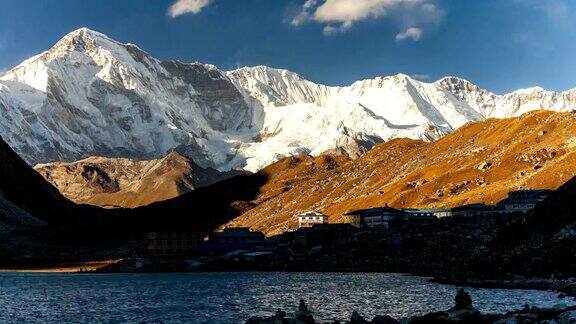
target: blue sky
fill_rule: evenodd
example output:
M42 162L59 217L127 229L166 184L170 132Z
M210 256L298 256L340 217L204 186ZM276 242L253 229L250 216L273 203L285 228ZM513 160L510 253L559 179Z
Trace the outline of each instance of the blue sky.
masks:
M68 32L83 26L102 32L119 41L135 43L159 59L178 59L185 62L198 61L215 64L224 69L260 64L292 70L313 81L334 85L345 85L359 79L401 73L432 81L446 75L460 76L497 93L538 85L551 90L563 90L576 87L576 1L570 0L178 0L99 0L95 1L61 0L3 0L0 4L0 70L5 70L25 59L48 48Z

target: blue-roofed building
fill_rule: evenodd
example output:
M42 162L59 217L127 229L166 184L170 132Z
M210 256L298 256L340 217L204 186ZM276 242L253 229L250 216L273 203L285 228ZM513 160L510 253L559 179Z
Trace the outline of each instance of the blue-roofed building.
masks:
M517 212L522 213L526 213L530 210L534 208L536 204L544 200L551 192L551 190L519 190L517 191L513 191L508 193L508 197L499 202L498 206L503 213L513 213Z
M354 210L344 214L349 218L349 223L358 228L376 228L387 229L396 225L400 225L412 223L419 223L435 221L438 217L431 211L426 213L421 210L413 209L399 209L387 206L379 207Z

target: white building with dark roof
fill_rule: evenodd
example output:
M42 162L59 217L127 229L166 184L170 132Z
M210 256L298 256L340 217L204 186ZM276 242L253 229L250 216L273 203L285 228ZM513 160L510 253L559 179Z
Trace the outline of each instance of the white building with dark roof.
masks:
M327 223L328 216L319 212L313 211L308 211L297 216L299 228L313 227L314 225L318 225Z

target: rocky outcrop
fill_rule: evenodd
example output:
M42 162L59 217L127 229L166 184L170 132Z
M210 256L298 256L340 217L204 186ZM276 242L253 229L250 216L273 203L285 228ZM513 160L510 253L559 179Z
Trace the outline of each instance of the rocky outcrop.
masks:
M354 310L349 320L342 323L347 324L395 324L399 323L414 324L445 323L460 324L474 323L483 324L500 323L573 323L576 319L576 307L571 307L561 306L550 309L543 309L526 305L522 310L509 312L501 314L483 314L474 308L469 294L460 288L455 299L455 305L450 310L431 313L421 316L416 316L409 318L395 319L387 315L381 315L374 317L370 322L361 316L359 312ZM287 317L284 311L278 310L274 316L268 318L254 317L251 318L245 323L250 324L279 324L283 323L290 324L305 324L323 323L315 321L312 315L302 317L300 309L305 303L301 300L300 305L295 317ZM332 324L341 323L340 321L331 322ZM309 313L307 306L306 309Z
M176 197L200 187L206 186L231 177L241 173L233 171L222 172L209 168L201 168L190 159L173 150L165 158L153 160L135 160L116 158L94 157L71 163L63 162L37 165L35 169L47 180L57 188L68 198L77 203L83 203L96 205L104 207L135 207Z

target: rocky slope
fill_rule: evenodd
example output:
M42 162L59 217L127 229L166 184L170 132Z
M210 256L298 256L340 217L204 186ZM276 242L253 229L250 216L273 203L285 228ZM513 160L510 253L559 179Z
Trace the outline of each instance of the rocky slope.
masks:
M58 161L74 161L91 156L119 157L137 159L161 158L176 147L201 166L227 170L238 168L255 171L284 157L304 154L319 155L327 151L339 151L355 157L375 144L395 138L409 138L429 141L437 139L470 121L480 121L490 117L510 117L541 108L563 111L576 110L576 90L557 93L537 88L526 89L504 95L497 95L458 78L450 77L431 83L420 82L403 74L358 81L348 86L334 87L313 83L292 72L261 66L223 72L213 65L157 60L134 45L117 42L104 35L84 28L71 32L46 52L29 59L0 77L0 134L30 164Z
M83 203L107 207L136 207L175 197L200 187L206 186L233 176L240 173L234 171L222 172L212 169L204 169L195 164L191 159L173 151L162 159L148 160L134 160L118 158L92 157L71 163L62 162L47 164L39 164L35 168L42 176L56 187L68 198L77 203Z
M576 115L569 113L559 113L535 111L516 118L504 119L491 119L481 122L469 124L435 142L430 143L407 139L398 139L378 145L356 160L343 156L324 155L319 157L303 156L286 158L262 170L267 179L259 194L252 202L255 207L231 222L228 226L248 226L273 234L296 227L295 215L308 210L319 210L331 216L330 221L338 222L346 211L356 208L363 208L387 204L398 207L441 208L476 202L494 203L505 197L508 191L529 188L556 188L576 175Z

